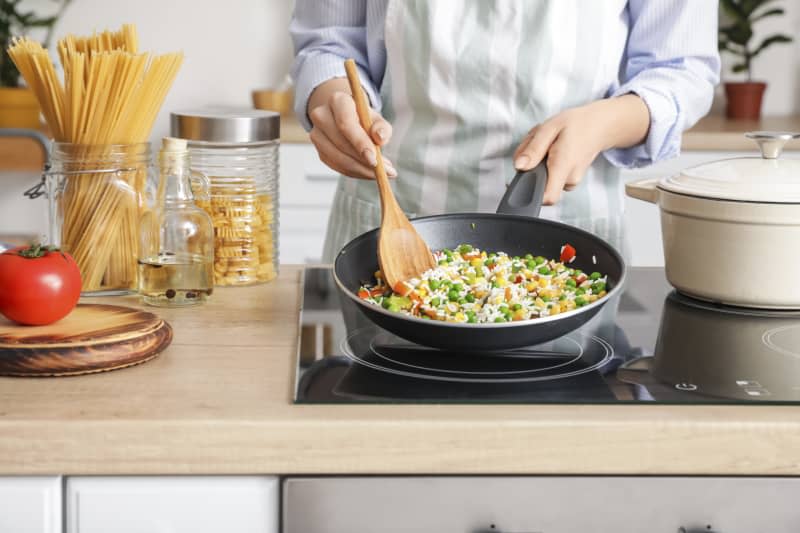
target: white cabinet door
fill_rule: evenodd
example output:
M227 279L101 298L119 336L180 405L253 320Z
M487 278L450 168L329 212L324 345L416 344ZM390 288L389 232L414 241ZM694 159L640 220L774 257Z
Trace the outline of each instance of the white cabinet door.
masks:
M40 477L0 477L0 532L27 533L60 533L62 526L62 481L60 477Z
M151 477L80 477L68 478L66 503L67 523L66 533L217 533L221 532L240 533L277 533L279 525L279 495L277 478L262 476L202 476L170 477L155 476Z

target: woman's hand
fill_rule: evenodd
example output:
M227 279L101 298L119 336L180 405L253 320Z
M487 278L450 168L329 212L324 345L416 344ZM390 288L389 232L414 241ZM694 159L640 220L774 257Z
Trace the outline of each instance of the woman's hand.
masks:
M543 201L544 205L552 205L558 202L562 190L570 191L578 185L594 160L600 152L613 148L626 148L640 143L646 138L650 120L649 111L642 99L633 93L618 97L596 101L589 104L563 111L531 129L514 153L514 165L519 170L531 170L547 155L548 178Z
M331 168L347 176L365 179L374 179L374 168L377 163L375 150L373 144L381 146L388 142L392 133L391 125L376 111L371 110L373 123L369 135L361 126L347 80L342 78L336 78L327 81L318 86L311 95L308 105L308 114L313 126L309 136L318 151L320 159ZM384 157L383 162L388 177L396 177L397 173L392 163Z

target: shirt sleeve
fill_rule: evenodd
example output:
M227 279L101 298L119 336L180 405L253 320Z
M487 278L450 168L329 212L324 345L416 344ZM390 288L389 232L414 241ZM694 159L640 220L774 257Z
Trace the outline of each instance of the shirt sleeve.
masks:
M292 68L292 75L295 85L295 99L294 106L296 115L306 130L310 130L312 126L307 114L307 104L310 96L314 89L323 82L336 77L346 77L343 63L346 58L353 58L357 64L362 85L373 107L380 109L380 96L369 74L366 35L366 18L367 0L296 0L293 16L289 29L295 47L295 58Z
M624 63L621 69L622 84L610 93L611 97L631 93L638 95L645 102L650 114L649 133L642 144L624 149L613 149L603 153L612 164L621 167L641 167L679 154L682 134L708 112L712 102L715 85L719 82L720 62L717 46L718 0L628 0L630 28Z

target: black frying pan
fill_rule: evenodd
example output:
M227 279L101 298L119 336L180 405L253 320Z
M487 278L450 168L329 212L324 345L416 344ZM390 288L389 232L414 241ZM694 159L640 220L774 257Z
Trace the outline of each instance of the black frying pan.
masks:
M593 234L562 223L535 218L539 214L547 177L546 167L544 162L533 170L516 175L501 201L496 214L478 213L451 214L418 218L411 221L432 250L452 249L460 244L467 243L486 251L502 251L512 256L530 253L550 258L558 258L563 244L570 243L577 251L577 257L570 266L587 272L598 271L607 275L608 296L581 308L549 317L519 322L479 324L453 323L423 319L391 312L359 298L356 293L362 284L374 282L374 273L377 269L377 255L378 229L362 234L347 244L336 257L334 264L335 281L343 295L353 301L372 322L398 336L418 344L445 349L465 351L497 351L539 344L559 337L578 328L598 313L602 306L621 289L626 271L623 259L613 247Z

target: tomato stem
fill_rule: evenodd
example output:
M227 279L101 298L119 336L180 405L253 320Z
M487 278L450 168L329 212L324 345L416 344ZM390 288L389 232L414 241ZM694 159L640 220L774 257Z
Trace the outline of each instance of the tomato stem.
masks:
M32 243L29 247L18 250L17 254L22 257L30 259L43 257L49 253L52 252L60 251L59 248L53 245L43 245L40 243Z

